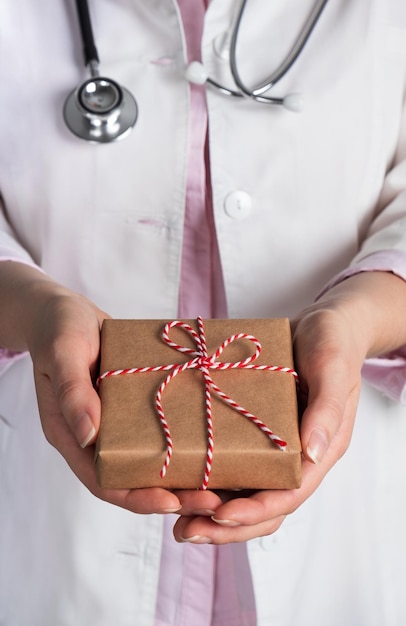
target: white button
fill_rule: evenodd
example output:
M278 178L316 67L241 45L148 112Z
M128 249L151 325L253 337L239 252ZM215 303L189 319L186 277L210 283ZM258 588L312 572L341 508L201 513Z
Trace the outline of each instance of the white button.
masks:
M230 55L230 35L228 32L224 32L215 37L213 41L213 46L216 56L223 60L228 60Z
M252 199L250 195L246 192L241 190L237 190L227 195L224 201L224 207L226 214L230 217L234 219L244 219L249 216L252 210Z
M196 61L192 61L187 67L185 71L185 76L188 81L195 84L201 85L205 83L207 79L207 74L204 67L201 62Z

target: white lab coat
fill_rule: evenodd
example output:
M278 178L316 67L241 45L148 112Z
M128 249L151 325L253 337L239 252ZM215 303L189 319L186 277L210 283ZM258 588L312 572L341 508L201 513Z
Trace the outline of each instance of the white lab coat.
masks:
M114 317L176 317L183 224L188 136L188 87L183 78L184 44L178 13L171 0L101 0L90 2L103 71L133 91L139 103L139 122L127 140L97 147L73 137L63 124L62 109L66 94L85 77L73 2L14 0L0 5L0 189L4 203L0 240L0 254L19 259L33 260L58 281L85 294ZM383 249L406 249L406 144L399 145L406 80L406 6L403 0L331 0L298 62L274 89L275 96L299 90L306 98L303 114L225 98L208 90L210 146L214 211L230 317L290 316L312 301L324 284L356 257ZM162 522L159 516L137 516L97 500L78 482L58 453L45 442L38 420L29 358L21 358L3 369L0 380L0 620L1 626L152 626L155 607ZM405 567L406 557L406 516L405 481L406 409L365 385L351 448L312 498L285 522L277 534L248 543L260 626L400 626L406 623ZM249 85L272 71L285 53L314 0L250 0L241 32L239 62L242 75ZM227 64L215 51L233 19L233 0L213 0L207 13L203 41L204 62L211 75L230 83ZM249 203L239 203L239 190L248 193Z

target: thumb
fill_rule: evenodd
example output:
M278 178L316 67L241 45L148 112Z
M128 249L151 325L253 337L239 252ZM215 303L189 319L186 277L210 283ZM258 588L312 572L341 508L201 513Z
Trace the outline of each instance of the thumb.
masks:
M54 381L55 394L57 403L64 418L79 445L83 448L93 442L98 432L100 424L100 400L98 395L93 386L89 370L83 362L79 359L75 359L65 364L59 375Z
M71 350L64 352L63 360L57 359L46 372L38 370L34 371L39 409L44 431L50 443L59 448L63 429L66 434L71 433L78 444L83 448L93 442L99 430L101 409L99 396L93 386L89 365L83 357L80 350Z
M306 382L308 389L308 398L301 422L301 437L304 455L315 464L321 464L328 452L333 452L336 460L344 454L350 442L355 416L359 393L359 377L356 377L356 382L342 363L336 361L311 374Z

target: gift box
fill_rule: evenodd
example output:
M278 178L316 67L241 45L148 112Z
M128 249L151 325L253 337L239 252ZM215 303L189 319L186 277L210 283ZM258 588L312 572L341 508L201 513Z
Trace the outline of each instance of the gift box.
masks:
M99 484L105 488L129 488L162 487L170 489L261 489L298 488L301 480L301 447L298 429L297 376L293 370L292 346L289 321L285 319L199 320L174 321L162 320L106 320L102 326L100 375L98 383L102 409L100 430L96 450L96 465Z

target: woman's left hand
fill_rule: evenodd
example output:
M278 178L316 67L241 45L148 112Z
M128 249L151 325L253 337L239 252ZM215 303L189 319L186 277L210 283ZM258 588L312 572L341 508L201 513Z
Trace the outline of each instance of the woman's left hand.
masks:
M345 452L350 442L356 414L361 381L361 368L365 358L392 350L406 343L406 330L402 321L406 303L406 284L394 275L382 271L354 275L335 287L316 303L301 313L292 323L295 364L299 374L299 403L303 408L300 430L303 451L301 488L293 490L276 490L258 491L242 497L231 492L218 493L209 491L176 491L182 505L181 514L174 527L176 541L219 544L244 541L275 532L287 516L298 508L317 488L327 473Z

